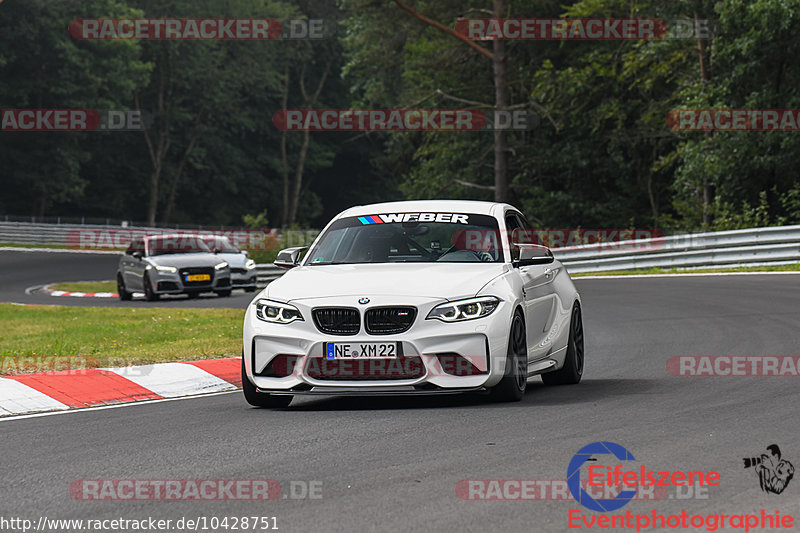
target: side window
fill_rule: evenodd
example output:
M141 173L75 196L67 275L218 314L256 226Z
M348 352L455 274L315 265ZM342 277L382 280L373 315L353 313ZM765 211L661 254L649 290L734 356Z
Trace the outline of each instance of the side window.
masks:
M521 225L517 216L513 213L509 212L506 216L505 221L507 234L509 241L512 261L515 261L519 259L519 248L513 245L518 242L515 238L518 238Z
M130 255L132 255L136 248L137 239L133 239L130 243L127 249L126 248L125 254Z
M140 237L135 239L134 238L126 251L126 254L131 255L135 252L140 252L144 253L144 241Z
M536 231L534 230L532 226L529 222L523 215L519 214L518 218L521 224L521 228L520 233L518 237L515 242L517 243L534 244L543 244L537 237Z

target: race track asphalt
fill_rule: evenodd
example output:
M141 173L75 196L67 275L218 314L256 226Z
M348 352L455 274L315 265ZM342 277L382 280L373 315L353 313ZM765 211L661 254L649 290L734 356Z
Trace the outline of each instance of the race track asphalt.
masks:
M109 519L255 516L276 517L281 532L442 531L567 531L569 510L592 513L573 501L463 501L456 496L455 485L463 479L565 479L568 462L580 448L591 442L603 440L623 444L648 470L719 471L722 483L691 499L679 499L672 489L665 500L631 502L617 512L731 514L761 511L800 514L800 480L795 479L781 495L762 493L755 472L743 468L742 457L759 456L768 444L780 444L784 458L800 466L800 432L796 410L800 397L796 377L672 377L665 369L667 358L677 355L797 355L800 318L797 308L800 275L756 275L744 276L576 280L584 302L587 361L584 381L578 386L547 388L534 378L522 403L492 404L479 397L397 398L330 398L296 399L288 409L268 410L249 408L239 393L0 422L0 480L0 517ZM207 502L77 501L67 490L75 479L266 479L322 482L322 499L281 499L270 502ZM59 269L60 277L75 273Z
M165 296L155 302L148 302L141 298L136 298L132 301L123 302L116 298L86 298L62 296L57 298L44 292L29 289L56 282L115 280L119 254L101 254L58 252L16 251L0 250L0 302L79 306L128 307L214 307L245 308L252 299L254 293L246 293L240 289L234 290L230 297L222 298L212 293L205 293L191 301L185 295Z

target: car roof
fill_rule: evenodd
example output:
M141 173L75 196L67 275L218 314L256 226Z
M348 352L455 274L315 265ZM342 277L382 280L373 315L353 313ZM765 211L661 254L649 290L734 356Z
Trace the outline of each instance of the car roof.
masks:
M505 207L516 209L508 204L492 202L465 200L412 200L372 204L352 207L340 213L339 217L363 216L365 215L410 212L439 212L494 215L503 212Z

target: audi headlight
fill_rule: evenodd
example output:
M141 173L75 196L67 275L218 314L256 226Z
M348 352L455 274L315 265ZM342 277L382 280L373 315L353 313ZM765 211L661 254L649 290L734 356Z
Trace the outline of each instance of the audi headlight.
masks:
M221 270L228 267L229 266L227 262L222 262L214 266L215 270Z
M263 299L259 299L255 304L256 308L256 315L260 320L268 322L286 324L298 320L303 322L303 317L298 309L291 305Z
M429 312L427 319L437 319L446 322L452 322L468 320L480 318L487 316L493 312L499 304L500 300L494 297L480 297L475 298L444 303L436 307Z
M246 269L254 269L256 268L256 264L254 260L250 259L246 261L245 265Z
M175 267L170 266L154 265L154 267L157 271L162 272L166 272L173 273L177 272L177 268Z

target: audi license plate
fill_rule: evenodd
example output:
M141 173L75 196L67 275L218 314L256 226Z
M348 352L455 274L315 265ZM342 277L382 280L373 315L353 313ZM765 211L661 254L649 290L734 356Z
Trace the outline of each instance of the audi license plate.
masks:
M398 354L397 343L358 342L346 343L337 342L333 343L325 343L325 351L327 359L379 359L396 358Z
M184 280L187 282L192 282L209 281L212 277L208 274L195 274L191 275L185 275Z

